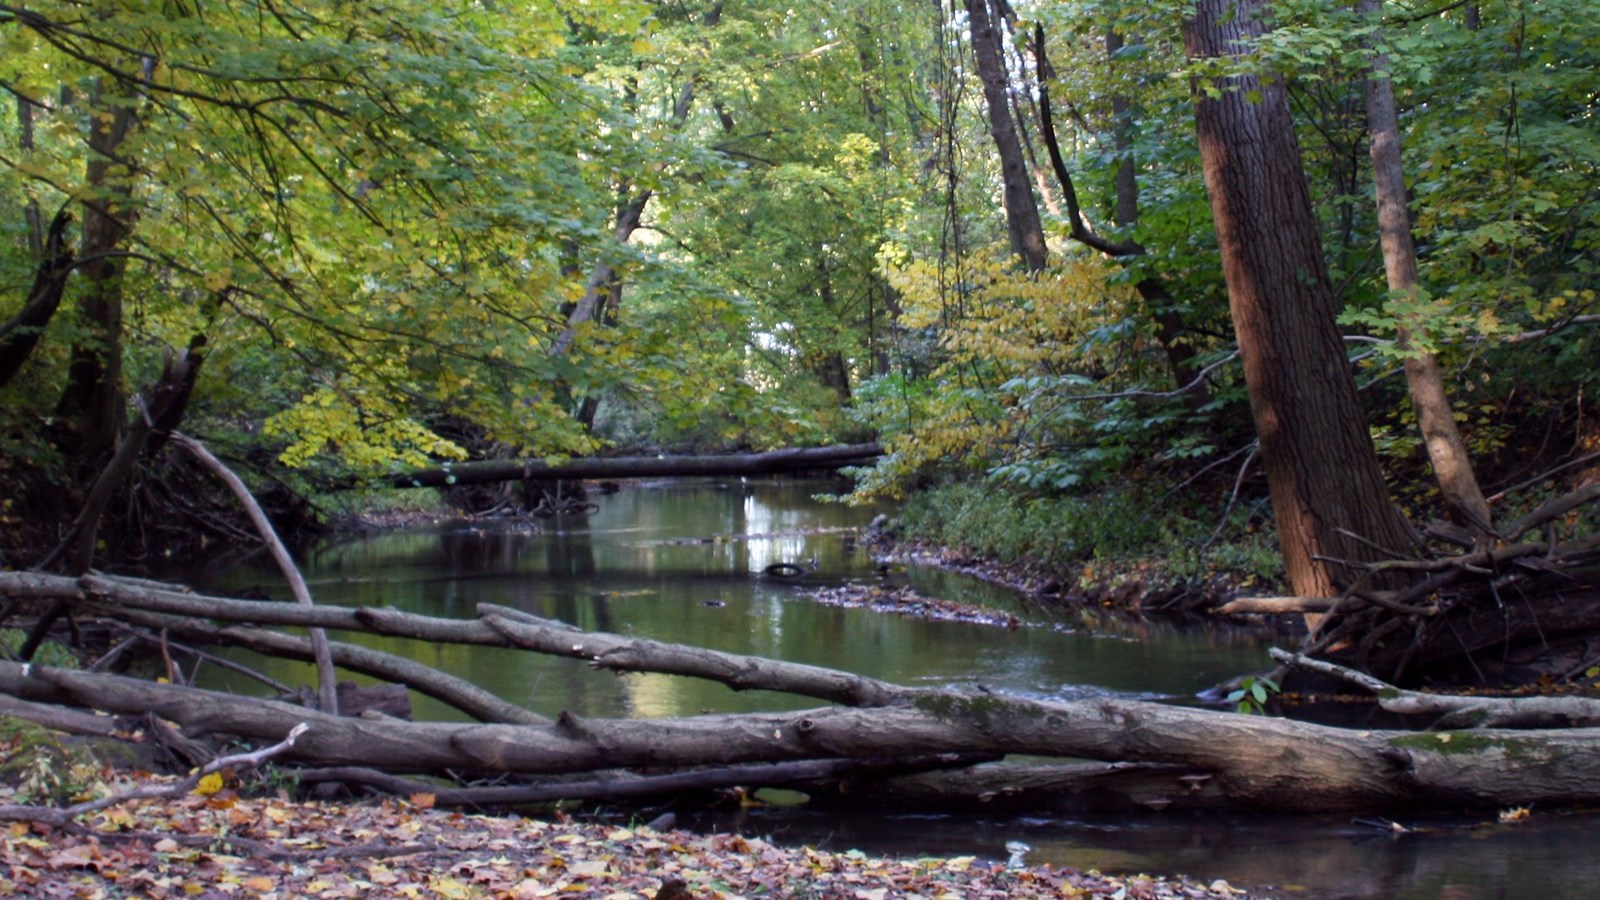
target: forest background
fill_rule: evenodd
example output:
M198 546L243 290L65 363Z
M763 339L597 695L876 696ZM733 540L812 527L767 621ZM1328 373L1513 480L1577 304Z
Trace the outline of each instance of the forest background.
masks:
M1420 524L1445 512L1401 370L1407 361L1433 356L1497 520L1510 519L1585 476L1582 464L1528 486L1528 479L1600 450L1590 406L1600 253L1600 35L1584 0L1419 4L1275 2L1260 33L1217 56L1196 52L1187 3L629 2L546 4L127 3L0 5L0 84L14 102L0 125L0 536L0 565L23 569L97 503L106 521L79 557L185 554L248 533L190 458L164 451L163 432L179 423L245 472L283 522L338 493L449 459L761 448L878 439L886 454L859 475L855 498L911 496L906 520L921 536L999 558L1044 561L1056 578L1082 579L1103 561L1158 557L1175 577L1279 578L1282 570L1195 125L1194 98L1286 103L1323 259L1373 447L1398 508ZM1412 290L1387 282L1368 146L1367 85L1378 57L1395 96L1418 274ZM134 472L112 500L94 489L121 450ZM1581 506L1562 527L1593 534Z

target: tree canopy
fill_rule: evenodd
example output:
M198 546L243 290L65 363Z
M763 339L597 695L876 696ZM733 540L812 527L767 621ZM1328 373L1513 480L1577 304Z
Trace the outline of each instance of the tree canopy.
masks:
M984 478L1041 496L1154 474L1173 481L1232 459L1253 440L1191 108L1251 76L1285 92L1335 303L1377 450L1392 474L1425 466L1403 384L1388 373L1410 353L1433 354L1456 404L1466 449L1515 481L1517 462L1593 443L1583 424L1592 367L1600 221L1599 40L1583 1L1379 8L1377 19L1333 0L1265 3L1271 26L1224 57L1188 57L1181 36L1188 5L1109 2L939 4L618 0L580 4L172 2L0 5L0 85L13 101L0 132L0 368L0 476L34 485L8 500L68 517L140 408L136 398L180 349L204 363L175 415L266 475L328 486L469 457L588 455L606 448L757 449L881 437L888 454L862 481L861 493L899 494L934 477ZM1416 252L1417 288L1392 295L1384 279L1362 97L1377 52L1394 93ZM1401 507L1423 510L1437 497L1424 479L1402 479ZM1036 232L1045 252L1014 256L1023 232ZM1010 150L994 144L1002 112L1016 137ZM1034 221L1011 213L1025 196L1038 208Z

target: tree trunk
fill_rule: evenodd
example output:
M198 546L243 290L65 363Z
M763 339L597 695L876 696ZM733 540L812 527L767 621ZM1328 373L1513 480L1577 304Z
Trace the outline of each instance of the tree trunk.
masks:
M1135 286L1158 326L1157 339L1167 359L1175 387L1182 389L1194 383L1198 374L1195 364L1196 351L1175 300L1161 281L1151 275L1141 279ZM1114 94L1111 99L1114 141L1120 158L1115 178L1115 221L1119 228L1131 230L1137 223L1139 212L1139 190L1135 163L1132 157L1132 106L1122 94ZM1191 412L1198 412L1210 402L1210 392L1203 383L1184 392L1184 403ZM1113 30L1106 34L1105 47L1108 60L1112 60L1124 44L1123 36Z
M1195 83L1195 115L1206 184L1210 195L1234 323L1289 582L1297 595L1333 597L1357 577L1360 563L1406 553L1412 543L1411 532L1388 496L1335 319L1337 302L1327 274L1286 95L1282 80L1243 75ZM1184 27L1186 49L1195 60L1225 60L1264 34L1264 0L1202 0Z
M827 447L782 449L748 454L692 456L608 457L578 458L554 464L539 460L488 460L446 464L436 469L422 470L390 477L386 482L393 487L441 487L515 480L598 479L719 476L754 476L813 470L828 470L869 463L882 453L876 443Z
M73 448L80 459L89 460L112 448L123 430L125 397L122 386L122 312L124 261L115 251L131 234L136 216L132 203L130 165L117 155L136 124L133 95L121 83L109 88L97 81L88 109L89 131L89 159L86 166L86 186L91 198L85 201L80 252L83 276L87 283L79 310L90 339L73 346L66 388L58 405L57 414L76 419L78 446Z
M1390 294L1394 299L1411 306L1421 300L1417 261L1406 194L1399 127L1392 82L1387 72L1388 58L1382 48L1382 0L1359 0L1358 12L1367 19L1373 30L1367 41L1373 54L1365 94L1381 244ZM1401 315L1397 339L1419 428L1450 519L1475 531L1483 542L1492 534L1492 515L1473 471L1471 460L1456 423L1437 357L1428 348L1427 323L1415 315Z
M33 351L63 298L68 277L74 265L74 252L67 243L65 231L73 218L64 206L53 220L42 246L34 281L23 307L0 328L0 388L9 383L21 369Z
M595 266L585 284L584 293L567 315L567 324L552 346L552 354L565 355L574 339L576 326L596 318L616 279L615 267L602 259ZM616 245L626 244L642 222L642 216L655 191L647 188L629 196L632 184L623 184L620 189L621 195L627 199L619 205L613 236ZM695 76L690 75L681 89L672 111L670 121L674 128L681 128L686 121L696 94ZM719 0L703 16L703 27L712 28L719 24L723 3Z
M1111 257L1142 256L1147 251L1138 241L1131 239L1112 241L1094 233L1084 218L1074 182L1060 148L1049 91L1049 83L1055 76L1045 46L1045 32L1042 25L1035 23L1034 50L1040 76L1039 97L1041 127L1049 158L1066 199L1070 235L1084 245ZM1195 349L1185 338L1187 329L1175 307L1176 301L1159 278L1148 276L1139 280L1135 286L1157 326L1157 339L1167 359L1176 389L1182 391L1185 405L1194 413L1210 402L1210 394L1194 367ZM1138 187L1132 159L1123 156L1116 175L1115 217L1119 227L1129 228L1138 221ZM1119 95L1112 98L1116 147L1124 154L1130 146L1127 101ZM1107 55L1112 56L1122 44L1122 38L1113 31L1106 38Z
M982 86L991 129L1001 164L1003 198L1012 252L1030 272L1045 269L1048 255L1041 221L1030 183L1024 153L1011 112L1009 84L998 31L993 23L988 0L965 0L975 64Z

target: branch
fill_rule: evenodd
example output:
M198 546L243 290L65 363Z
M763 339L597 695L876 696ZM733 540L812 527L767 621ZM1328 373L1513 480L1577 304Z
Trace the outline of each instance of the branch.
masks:
M1043 134L1052 168L1062 188L1067 207L1067 216L1071 236L1085 245L1106 255L1115 257L1144 254L1144 248L1135 241L1114 242L1092 232L1084 221L1078 196L1059 147L1047 84L1055 76L1045 49L1045 33L1042 25L1036 24L1034 31L1034 49L1039 71L1040 116Z
M170 784L147 784L129 791L63 808L42 807L23 804L0 806L0 820L38 822L58 827L65 826L77 817L134 800L149 799L176 799L189 793L205 776L226 768L254 768L292 748L298 738L312 727L307 722L301 722L292 728L283 740L274 745L253 751L218 758L186 777Z
M342 668L400 684L441 701L480 721L531 724L546 722L545 718L460 678L413 660L367 647L330 640L326 645L332 661ZM118 612L121 618L191 639L241 647L260 653L281 657L315 660L315 648L310 639L244 625L218 626L191 618L125 609ZM230 665L229 660L217 659L217 664Z
M1538 507L1527 515L1508 526L1505 536L1507 540L1514 540L1524 534L1585 504L1600 498L1600 479L1581 488L1546 502Z
M221 478L245 509L288 583L297 603L306 606L315 605L301 573L264 512L242 480L198 441L175 431L171 435L171 440L194 456L203 466ZM319 708L330 714L337 715L336 679L325 630L313 627L309 631L318 677Z
M1600 701L1578 697L1468 697L1404 690L1359 671L1272 647L1268 654L1287 666L1321 674L1355 685L1377 696L1381 709L1396 714L1441 716L1433 728L1575 728L1600 726Z
M423 792L433 795L435 804L450 806L497 806L566 801L603 802L646 799L690 791L732 787L775 787L801 781L834 780L846 777L882 776L970 766L998 759L994 754L942 754L927 756L879 759L826 759L725 766L645 776L626 775L531 784L466 787L444 787L439 784L362 767L330 767L299 769L295 774L302 783L335 782L364 785L399 797Z

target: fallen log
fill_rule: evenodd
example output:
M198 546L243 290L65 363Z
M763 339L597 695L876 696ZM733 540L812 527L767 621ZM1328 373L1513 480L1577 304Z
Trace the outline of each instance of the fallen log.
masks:
M756 688L780 691L855 706L881 705L913 689L830 669L618 635L578 631L571 626L490 604L481 605L476 620L443 619L384 608L317 606L211 597L91 575L76 579L32 573L0 573L0 596L48 597L114 615L125 609L231 622L349 630L429 641L516 648L586 660L595 667L615 671L652 671L715 680L737 690Z
M1338 598L1283 596L1266 596L1264 597L1237 597L1218 607L1216 612L1226 615L1237 615L1258 614L1262 615L1324 613L1333 608Z
M1115 699L1054 703L984 693L938 692L898 706L863 709L831 708L772 714L713 715L671 720L582 720L565 714L550 725L470 725L339 718L280 703L114 676L0 662L0 692L32 701L73 704L119 713L150 711L187 729L265 742L304 720L311 726L285 758L315 766L362 766L396 772L555 775L639 767L654 769L951 753L997 753L1173 764L1184 770L1170 779L1173 805L1189 798L1237 808L1302 812L1590 804L1600 800L1600 729L1420 733L1352 730L1284 720Z
M448 463L432 469L418 470L386 477L385 484L394 487L444 487L510 481L632 478L757 476L839 468L870 463L883 453L877 443L811 448L794 448L744 454L682 456L578 457L555 463L540 459L490 460Z
M556 780L535 784L451 787L362 767L307 768L296 771L302 783L332 782L366 786L400 796L422 792L432 794L436 805L478 807L534 804L561 801L603 802L636 801L690 792L758 785L768 787L797 785L835 789L840 780L875 778L940 769L962 769L988 758L952 754L938 757L921 756L898 759L835 759L706 768L659 775L639 775L624 772L597 779L577 780Z
M1229 807L1285 811L1379 810L1600 803L1600 729L1441 732L1359 731L1286 720L1120 699L1050 702L973 690L910 689L833 670L592 632L486 604L475 621L438 619L386 609L356 609L209 598L92 576L74 579L0 573L0 594L49 597L107 612L143 610L228 620L346 628L432 640L460 640L583 658L602 668L675 673L716 680L738 689L757 688L804 694L851 706L768 714L713 715L661 720L583 719L564 713L552 722L473 724L399 721L382 717L341 718L283 703L102 674L0 662L0 693L33 703L65 705L118 714L151 714L181 726L187 735L270 743L303 720L312 726L284 760L316 768L355 766L400 775L524 778L560 794L562 782L614 780L619 769L642 769L651 777L716 767L878 760L956 753L976 759L1018 754L1065 761L1054 777L1036 767L985 766L970 777L854 775L835 784L840 797L911 796L919 790L925 804L999 803L1008 809ZM1099 770L1072 769L1086 760L1099 761Z
M1354 685L1375 695L1381 708L1394 714L1438 717L1431 727L1435 729L1491 728L1547 728L1600 727L1600 701L1588 698L1563 696L1503 697L1438 694L1401 689L1361 672L1273 647L1269 652L1273 658L1289 666L1330 676Z

